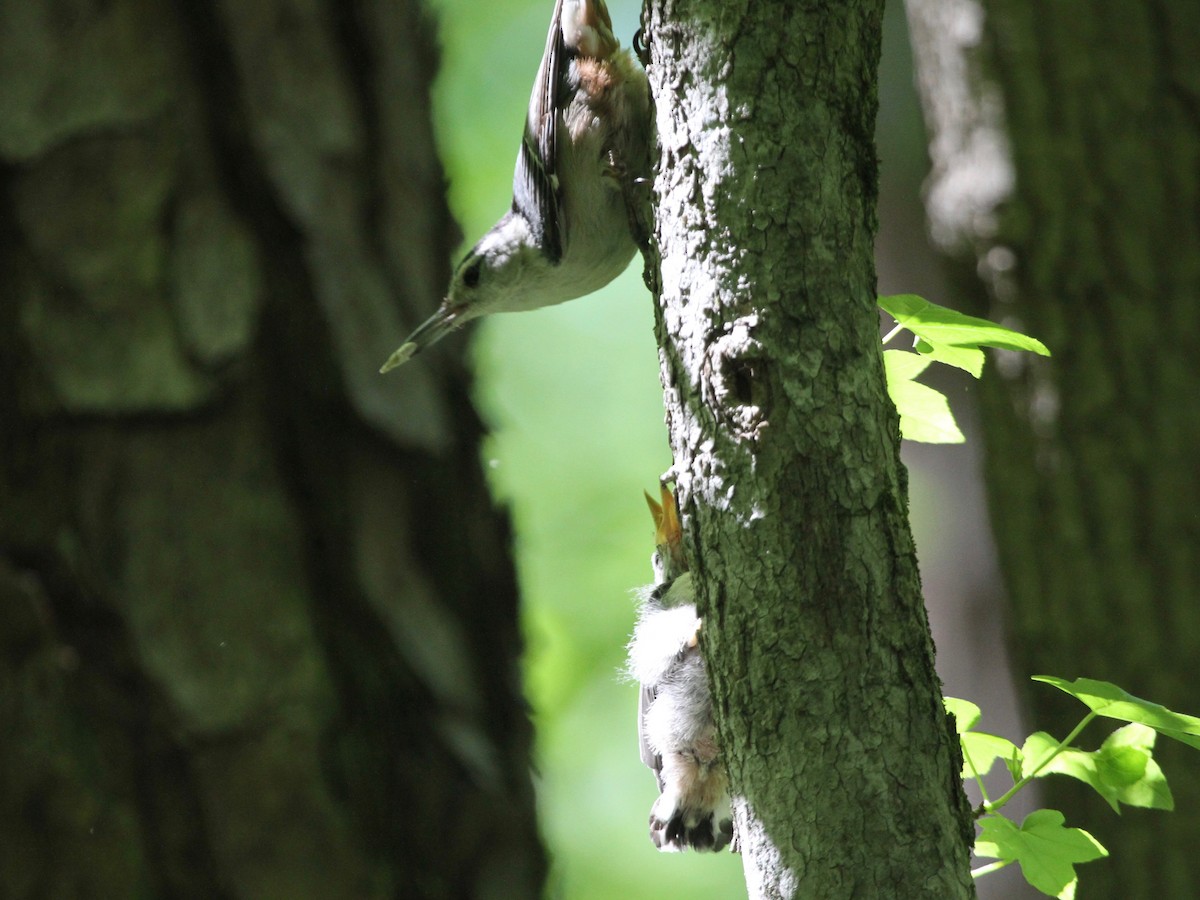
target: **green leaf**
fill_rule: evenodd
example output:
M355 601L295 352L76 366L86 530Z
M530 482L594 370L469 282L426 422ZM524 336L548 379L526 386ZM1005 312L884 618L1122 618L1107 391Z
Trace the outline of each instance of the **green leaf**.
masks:
M1014 746L1013 753L1005 759L1006 766L1015 786L1017 782L1021 779L1024 762L1023 750Z
M905 351L888 350L883 352L888 392L899 413L901 433L905 439L929 443L963 443L965 439L955 422L946 397L934 389L911 380L930 364L931 359Z
M1113 732L1096 753L1097 771L1103 781L1114 788L1118 801L1130 806L1169 810L1174 808L1173 798L1165 777L1152 755L1157 734L1153 728L1135 723L1131 723Z
M1094 754L1097 773L1105 783L1117 789L1123 789L1141 780L1145 773L1150 756L1146 751L1132 747L1127 747L1111 749L1103 747Z
M982 713L979 707L972 702L957 698L949 697L944 697L943 700L946 711L955 717L956 733L961 734L970 730L980 721Z
M1164 735L1200 750L1200 718L1175 712L1159 704L1139 698L1108 682L1078 677L1074 682L1051 676L1034 676L1032 680L1049 684L1075 697L1099 715L1107 717L1145 725Z
M982 350L974 347L963 347L946 344L931 344L927 341L918 339L914 346L917 352L928 357L932 361L954 366L967 372L977 379L981 376L985 360L985 356Z
M1003 860L1016 860L1021 866L1023 875L1031 885L1046 894L1057 897L1068 896L1076 881L1075 865L1108 856L1106 849L1087 832L1081 829L1064 827L1063 813L1049 809L1040 809L1028 815L1019 828L1010 820L995 813L980 819L981 833L975 844L975 855Z
M1052 773L1065 774L1085 781L1090 780L1079 773L1082 768L1095 769L1089 758L1086 764L1081 757L1086 758L1090 756L1084 751L1068 747L1047 763L1046 759L1053 753L1059 743L1057 739L1045 732L1036 732L1028 736L1022 748L1023 758L1023 766L1021 776L1024 778L1033 777L1033 772L1038 771L1038 776Z
M965 443L965 439L954 419L945 396L934 389L916 382L902 382L889 391L900 415L901 436L905 439L918 442L941 444Z
M889 379L911 381L924 372L933 361L929 356L925 356L918 353L900 350L884 350L885 371L888 375Z
M970 316L936 305L916 295L906 294L878 298L878 305L901 325L933 347L941 345L975 348L988 346L1018 351L1028 351L1049 357L1050 351L1036 339L986 320Z
M1173 798L1161 770L1151 756L1156 733L1153 729L1137 724L1130 724L1112 733L1099 750L1090 752L1075 748L1066 748L1039 770L1041 764L1054 750L1059 742L1043 731L1030 735L1022 749L1024 756L1023 777L1030 777L1036 769L1038 778L1055 773L1072 777L1089 785L1106 800L1115 812L1120 812L1119 803L1145 808L1173 809Z
M1017 858L1016 854L1010 851L1013 841L1012 833L1020 831L1017 825L1011 820L999 813L992 813L983 817L980 821L981 832L974 842L973 852L977 857L1013 860Z
M1064 748L1058 755L1043 765L1044 761L1053 753L1058 744L1057 740L1045 732L1036 732L1028 737L1022 749L1024 756L1022 777L1044 777L1055 773L1074 778L1092 787L1108 802L1115 812L1119 812L1117 791L1103 781L1097 770L1096 756L1092 753L1075 748Z
M967 762L968 757L975 770L974 774L981 777L989 772L997 759L1011 760L1022 752L1012 742L1003 737L981 732L969 732L961 735L964 756L963 779L973 777Z
M962 745L964 760L961 778L966 779L987 774L999 757L1009 761L1020 754L1020 750L1010 741L1002 737L986 733L970 731L980 722L982 715L980 708L975 703L957 698L944 697L945 709L954 716L956 729Z

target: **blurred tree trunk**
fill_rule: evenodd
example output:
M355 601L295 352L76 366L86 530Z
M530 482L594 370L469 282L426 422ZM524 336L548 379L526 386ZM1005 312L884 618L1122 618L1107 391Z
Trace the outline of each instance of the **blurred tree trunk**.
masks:
M777 0L733 11L719 0L662 0L650 4L651 84L657 101L662 160L657 185L657 236L662 278L659 338L675 472L704 626L702 633L751 897L973 897L968 868L970 818L958 775L958 745L942 706L909 525L897 419L885 390L875 298L876 160L873 140L882 3L874 0L814 8Z
M981 391L992 519L1011 601L1015 658L1025 674L1081 675L1115 681L1134 693L1193 714L1200 711L1194 668L1200 656L1200 403L1200 53L1200 7L1192 0L1151 0L1141 4L1023 3L1000 0L908 0L934 169L926 201L935 239L954 267L965 302L980 313L1018 323L1052 347L1053 359L1000 359ZM1116 820L1102 801L1072 783L1051 779L1045 785L1047 805L1067 810L1070 823L1091 829L1112 851L1112 859L1083 868L1081 896L1128 898L1195 897L1200 875L1200 756L1162 740L1157 747L1179 811L1169 815L1135 812ZM1030 689L1034 724L1062 736L1079 718L1082 707L1045 689Z
M528 772L530 731L519 689L515 583L506 518L492 510L476 456L481 433L461 367L439 354L386 380L375 372L398 338L439 300L454 239L430 127L429 84L436 64L429 23L415 2L275 0L181 3L29 0L0 6L0 372L0 879L5 897L522 898L538 896L544 872Z

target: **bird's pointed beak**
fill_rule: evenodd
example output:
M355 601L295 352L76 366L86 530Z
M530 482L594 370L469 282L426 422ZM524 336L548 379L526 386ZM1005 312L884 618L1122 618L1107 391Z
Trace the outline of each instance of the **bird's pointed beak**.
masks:
M452 331L462 323L462 307L451 307L445 299L437 312L417 328L385 362L378 371L384 374L401 365L422 350L438 341Z

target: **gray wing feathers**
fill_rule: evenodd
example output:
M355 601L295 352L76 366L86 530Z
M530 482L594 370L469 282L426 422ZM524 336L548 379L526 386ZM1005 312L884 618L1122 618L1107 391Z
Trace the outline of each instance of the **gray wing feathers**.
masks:
M563 68L568 62L568 54L564 45L561 24L562 0L557 0L548 34L546 47L532 93L513 183L513 210L523 215L530 224L533 237L550 261L556 263L561 259L565 240L565 219L561 214L560 193L556 168L558 137L564 78Z
M664 783L661 772L662 768L662 757L653 751L649 745L646 737L645 716L656 695L656 690L643 684L639 693L638 722L638 733L641 758L644 764L652 770L656 777L660 793L664 788Z

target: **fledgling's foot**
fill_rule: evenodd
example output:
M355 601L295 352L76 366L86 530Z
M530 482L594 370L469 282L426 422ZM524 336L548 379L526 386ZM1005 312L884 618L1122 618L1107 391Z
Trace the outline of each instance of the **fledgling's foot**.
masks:
M702 807L689 807L682 804L679 797L668 789L657 799L652 808L649 820L651 840L659 850L670 852L678 852L689 848L698 851L719 851L730 845L733 837L732 817L726 801L716 808Z

